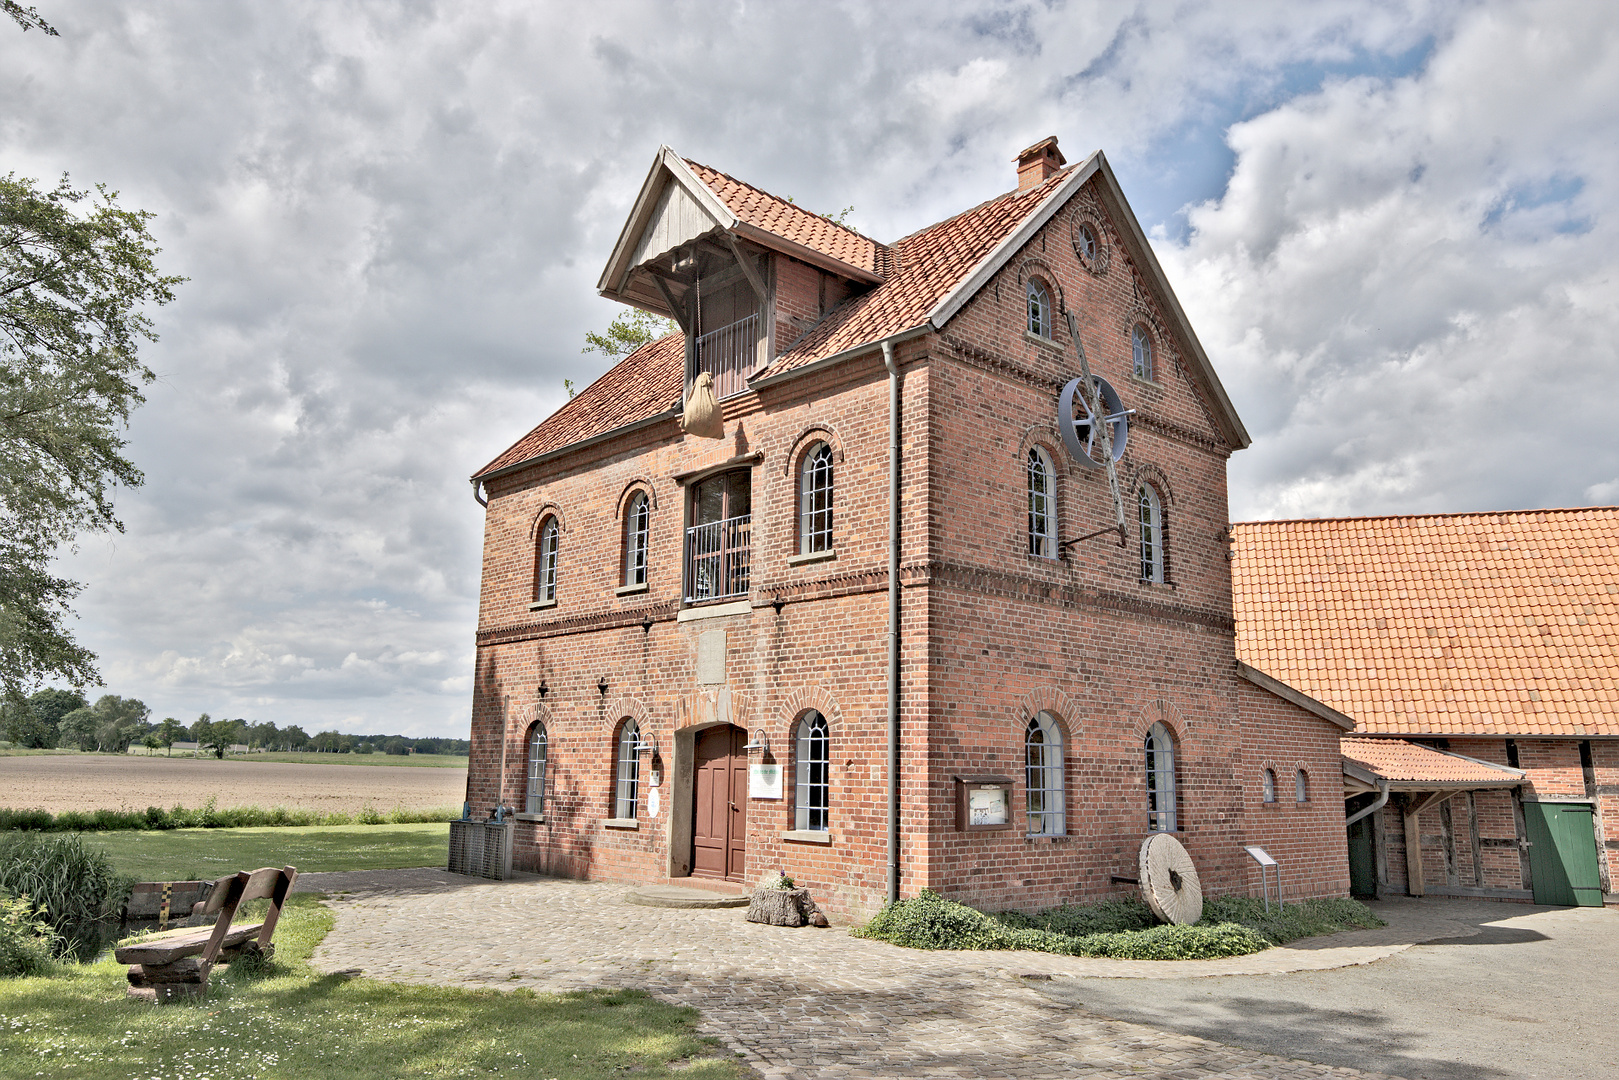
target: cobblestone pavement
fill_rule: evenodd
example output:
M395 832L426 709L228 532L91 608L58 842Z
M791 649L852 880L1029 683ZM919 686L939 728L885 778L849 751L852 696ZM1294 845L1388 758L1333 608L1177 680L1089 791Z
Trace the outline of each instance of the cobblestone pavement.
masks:
M766 1078L849 1077L1070 1077L1347 1078L1379 1075L1284 1058L1096 1016L1035 989L1051 980L1101 974L1172 977L1307 970L1369 962L1431 937L1478 931L1439 919L1336 937L1331 947L1275 950L1225 961L1148 964L1005 952L921 952L853 938L844 930L789 929L746 923L742 909L684 910L636 907L624 904L625 884L548 879L488 883L431 869L302 875L298 887L328 892L337 923L312 960L321 971L360 969L368 977L395 981L556 991L594 987L635 987L702 1011L704 1032L718 1036Z

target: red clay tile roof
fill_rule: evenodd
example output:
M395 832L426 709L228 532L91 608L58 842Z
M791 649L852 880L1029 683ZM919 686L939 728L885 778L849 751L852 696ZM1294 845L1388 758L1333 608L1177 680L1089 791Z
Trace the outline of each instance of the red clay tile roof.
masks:
M695 162L686 162L741 219L847 262L875 268L880 260L890 274L884 283L842 305L759 374L776 374L922 324L935 305L966 278L1000 241L1013 232L1068 175L1066 169L1028 191L1008 193L902 239L891 249ZM684 381L683 336L677 332L626 357L478 473L482 475L663 412L681 395Z
M1522 781L1522 772L1396 739L1363 739L1346 737L1339 740L1341 756L1392 782L1450 785L1485 785L1514 786Z
M870 273L882 274L881 245L870 238L700 163L686 159L686 164L741 221Z
M668 410L680 399L684 389L684 335L677 332L643 346L625 357L507 450L474 474L475 478Z
M1601 508L1453 515L1264 522L1234 525L1233 593L1239 658L1258 669L1354 718L1361 733L1420 735L1619 735L1619 508Z
M763 373L771 376L919 325L945 296L968 277L982 259L1024 222L1069 174L1065 169L1036 187L1020 192L1010 192L913 234L893 245L898 265L882 285L838 308L796 343L792 343Z

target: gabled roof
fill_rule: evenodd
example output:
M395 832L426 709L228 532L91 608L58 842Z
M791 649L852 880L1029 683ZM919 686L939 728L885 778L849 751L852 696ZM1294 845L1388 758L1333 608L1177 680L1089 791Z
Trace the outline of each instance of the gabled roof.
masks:
M1522 770L1494 764L1396 739L1346 738L1340 739L1340 752L1345 761L1359 766L1374 777L1388 781L1391 790L1410 790L1444 788L1512 787L1522 783L1526 773Z
M1098 195L1120 232L1127 257L1137 266L1183 343L1188 376L1204 393L1225 439L1236 448L1246 447L1250 440L1169 285L1104 156L1100 151L1029 189L1006 193L886 246L709 167L683 159L667 146L661 147L597 286L603 294L664 313L666 305L645 287L630 296L636 252L674 185L686 201L677 234L692 237L727 232L873 286L832 312L749 380L759 388L815 365L830 363L867 351L883 340L943 328L1086 183L1096 178ZM676 334L651 354L639 350L619 363L631 373L611 370L473 478L646 419L669 408L669 400L625 393L628 382L649 381L677 398L683 388L683 340Z
M1354 718L1358 732L1384 735L1619 736L1619 507L1582 509L1246 523L1234 525L1233 586L1238 655L1242 661Z

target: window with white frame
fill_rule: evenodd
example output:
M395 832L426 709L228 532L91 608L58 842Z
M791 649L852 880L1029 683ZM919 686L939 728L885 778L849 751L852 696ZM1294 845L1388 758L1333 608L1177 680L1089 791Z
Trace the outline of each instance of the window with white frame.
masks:
M537 721L531 729L527 743L527 780L524 811L530 814L543 814L547 766L547 733L543 723Z
M1026 285L1027 307L1027 333L1046 338L1051 338L1051 318L1052 310L1050 296L1045 284L1036 278L1030 278Z
M622 819L633 819L638 816L639 796L638 792L639 774L638 750L640 743L638 724L633 720L626 720L621 729L617 745L617 754L614 808L614 817Z
M555 516L548 516L541 524L536 552L535 582L534 599L537 603L547 603L556 601L558 566L559 523Z
M795 829L802 831L826 832L829 828L830 779L830 744L827 722L821 713L811 710L799 720L796 742L795 765Z
M1030 555L1048 558L1057 558L1055 486L1055 471L1050 458L1042 447L1034 447L1029 452L1027 460L1028 522L1028 551Z
M1302 769L1297 769L1295 775L1295 802L1301 804L1308 802L1308 780L1307 773Z
M1164 568L1164 543L1161 501L1155 489L1149 484L1142 484L1138 498L1140 580L1147 582L1161 582L1165 581Z
M1026 793L1027 831L1029 835L1065 835L1064 749L1062 731L1055 717L1050 712L1042 711L1030 719L1026 728Z
M1145 327L1139 324L1133 327L1131 335L1133 364L1133 374L1142 379L1149 380L1153 379L1153 349L1151 339Z
M644 491L633 495L625 513L624 528L623 564L624 568L622 584L627 587L647 584L649 536L649 499Z
M1147 783L1149 832L1173 832L1178 830L1175 754L1172 737L1165 725L1158 723L1150 728L1145 739L1146 779Z
M1277 802L1276 781L1276 775L1273 769L1267 768L1263 770L1262 783L1264 803L1273 803Z
M833 550L832 524L833 458L832 450L827 442L818 442L805 455L800 470L799 552L804 554Z

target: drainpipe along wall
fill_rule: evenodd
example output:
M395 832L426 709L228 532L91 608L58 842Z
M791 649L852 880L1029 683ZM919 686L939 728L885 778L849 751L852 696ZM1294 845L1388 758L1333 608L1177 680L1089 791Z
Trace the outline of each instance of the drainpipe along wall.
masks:
M888 649L887 669L888 751L887 776L888 820L887 863L887 900L893 902L899 899L900 875L899 853L900 833L899 656L899 582L898 578L900 543L900 427L901 418L899 374L891 341L883 341L882 346L883 359L889 378L889 532L887 641Z

